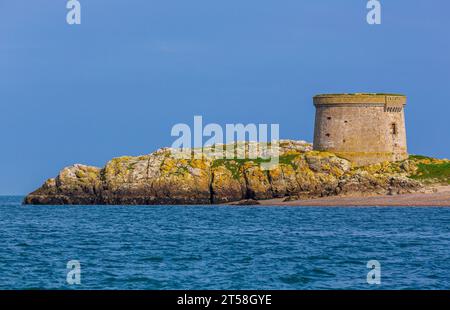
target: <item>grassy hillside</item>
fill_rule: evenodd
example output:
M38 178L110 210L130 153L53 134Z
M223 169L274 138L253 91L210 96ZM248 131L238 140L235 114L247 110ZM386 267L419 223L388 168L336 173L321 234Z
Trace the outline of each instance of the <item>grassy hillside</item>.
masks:
M420 181L424 183L435 183L450 184L450 161L446 160L441 160L419 155L411 155L410 160L415 163L417 168L414 173L410 175L410 178Z

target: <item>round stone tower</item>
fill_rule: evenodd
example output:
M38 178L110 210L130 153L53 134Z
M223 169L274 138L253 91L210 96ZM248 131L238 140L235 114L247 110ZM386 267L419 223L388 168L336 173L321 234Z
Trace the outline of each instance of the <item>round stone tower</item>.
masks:
M386 161L399 161L408 158L407 152L406 135L404 116L404 107L406 103L406 97L402 95L390 94L367 94L357 93L355 94L332 94L318 95L314 97L314 103L316 110L314 140L314 150L329 151L334 153L353 162L357 167Z

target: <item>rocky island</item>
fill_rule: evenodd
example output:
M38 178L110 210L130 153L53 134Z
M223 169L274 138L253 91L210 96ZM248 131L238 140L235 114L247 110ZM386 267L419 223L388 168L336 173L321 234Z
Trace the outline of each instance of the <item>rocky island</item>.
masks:
M408 155L404 111L406 96L395 94L354 93L350 94L324 94L313 97L316 112L313 145L304 141L278 140L274 143L238 142L210 146L199 149L187 149L187 158L176 157L177 149L163 148L151 154L137 157L122 157L113 159L102 168L80 165L76 165L63 169L56 178L47 180L43 186L26 197L24 204L106 204L135 205L176 204L226 204L235 203L245 205L253 204L300 205L343 205L343 199L323 199L327 197L366 197L362 199L346 200L346 205L450 205L450 161L421 156ZM433 200L428 196L412 196L400 203L396 200L388 199L374 200L367 197L439 191L436 186L445 186L444 194ZM269 170L263 169L268 158L276 158L278 163ZM238 153L256 155L236 158ZM307 199L320 198L319 202Z
M279 141L279 164L271 170L263 170L260 166L262 159L230 159L218 158L212 153L205 152L201 159L176 159L171 148L163 148L148 155L133 157L129 156L114 158L101 168L77 164L63 169L56 178L49 179L38 189L25 197L24 204L67 204L158 205L177 204L188 205L199 204L203 205L231 203L245 201L241 204L254 204L251 202L275 199L282 201L301 201L305 199L329 197L365 197L381 195L397 195L421 192L433 186L450 184L450 160L411 155L403 160L395 162L388 161L364 166L356 166L350 161L330 152L313 150L312 145L304 141L283 140ZM242 145L247 147L248 143Z

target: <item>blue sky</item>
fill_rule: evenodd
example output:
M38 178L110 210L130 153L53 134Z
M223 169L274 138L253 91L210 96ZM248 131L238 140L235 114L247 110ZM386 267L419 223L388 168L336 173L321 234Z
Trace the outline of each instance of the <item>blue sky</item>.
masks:
M0 0L0 194L24 194L34 189L65 166L80 163L102 166L110 159L117 156L146 154L175 140L169 135L173 125L181 122L192 124L194 115L202 115L205 123L279 123L281 138L312 140L314 115L312 96L318 93L337 92L393 92L406 94L409 99L406 114L409 152L450 158L449 140L450 124L450 43L448 39L450 3L444 0L416 1L399 0L393 1L382 0L382 25L372 27L366 23L366 0L282 0L157 0L82 0L82 25L70 27L66 22L66 0Z

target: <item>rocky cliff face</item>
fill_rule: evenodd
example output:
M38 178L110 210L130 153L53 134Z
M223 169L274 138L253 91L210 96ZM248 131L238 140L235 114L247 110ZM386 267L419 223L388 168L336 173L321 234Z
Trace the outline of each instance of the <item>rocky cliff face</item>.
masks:
M166 148L144 156L115 158L108 162L104 168L97 168L78 164L63 169L56 178L47 180L42 187L25 197L24 204L186 204L215 204L231 202L247 199L265 199L285 197L308 198L336 195L354 195L397 194L416 191L422 187L422 183L410 178L418 169L419 159L412 159L395 163L384 163L366 167L353 168L350 162L331 153L312 151L311 145L303 141L282 140L279 149L279 166L267 171L261 169L260 164L263 160L259 158L254 160L218 159L215 153L208 153L199 159L178 159L173 156L173 150Z

